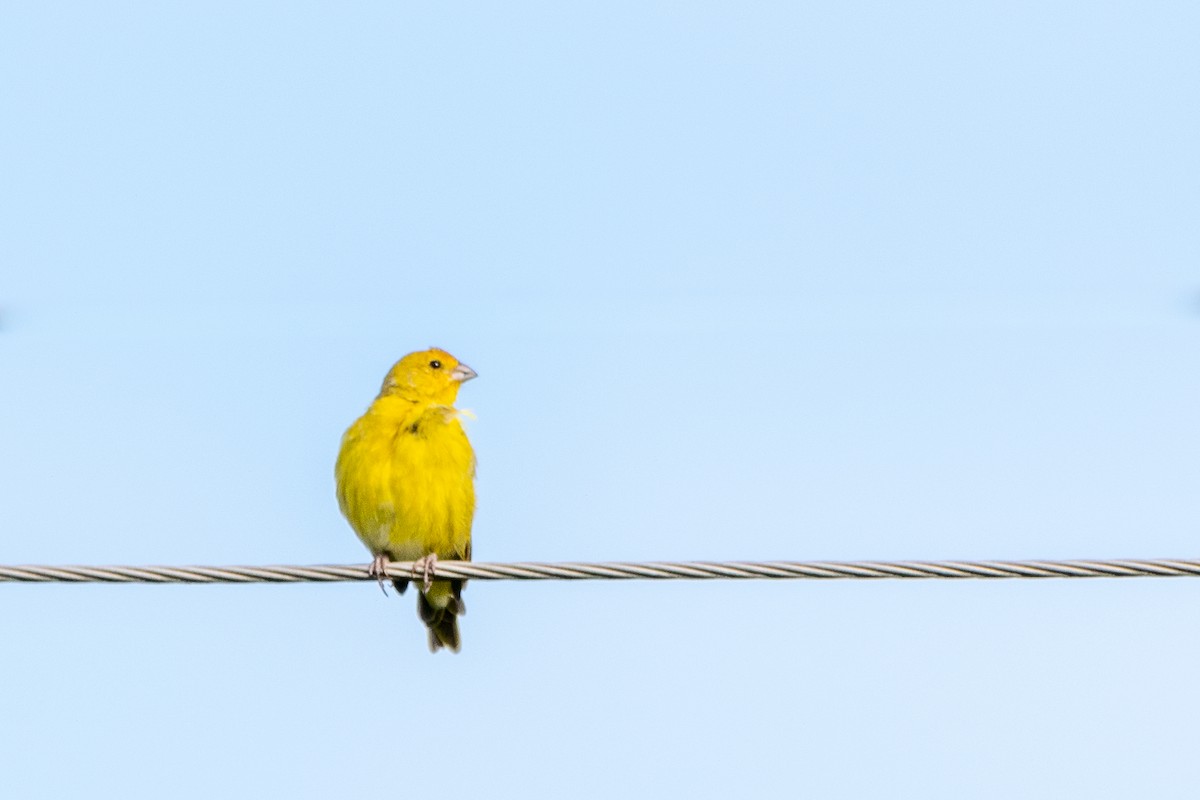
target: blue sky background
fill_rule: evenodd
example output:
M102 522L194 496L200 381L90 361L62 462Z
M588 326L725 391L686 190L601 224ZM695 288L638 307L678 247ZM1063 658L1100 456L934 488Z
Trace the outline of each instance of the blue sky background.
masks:
M0 14L0 449L0 563L347 563L367 556L336 510L331 469L340 437L398 356L435 343L481 373L461 394L480 462L474 551L479 560L1149 557L1198 555L1200 260L1200 14L1192 3L834 3L8 3ZM1191 797L1200 705L1200 581L472 583L461 656L428 655L412 597L383 599L374 584L214 587L0 585L0 772L11 797L411 796L736 796L800 791L828 797Z

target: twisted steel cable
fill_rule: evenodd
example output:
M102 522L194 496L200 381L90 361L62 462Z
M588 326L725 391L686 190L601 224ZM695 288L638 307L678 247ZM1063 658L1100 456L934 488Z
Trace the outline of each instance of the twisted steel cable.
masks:
M462 578L475 580L706 579L957 579L1151 577L1200 576L1200 559L1106 560L968 561L822 561L688 562L498 563L438 561L433 574L438 578ZM0 566L0 582L145 583L281 583L371 581L367 565L347 565L277 566ZM416 576L412 562L392 562L387 569L390 577Z

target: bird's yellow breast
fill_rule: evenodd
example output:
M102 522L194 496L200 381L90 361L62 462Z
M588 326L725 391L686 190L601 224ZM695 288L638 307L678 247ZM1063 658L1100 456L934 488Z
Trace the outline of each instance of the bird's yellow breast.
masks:
M475 505L474 483L475 457L455 409L447 406L415 403L395 398L382 397L345 433L336 467L339 506L358 535L373 554L386 554L391 560L415 560L433 552L445 559L469 558L470 534Z

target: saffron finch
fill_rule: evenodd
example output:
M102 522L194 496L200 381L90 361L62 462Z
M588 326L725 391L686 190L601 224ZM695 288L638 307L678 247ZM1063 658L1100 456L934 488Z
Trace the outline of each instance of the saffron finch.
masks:
M387 561L415 561L425 578L418 588L418 614L428 628L428 640L431 653L445 647L458 653L461 643L456 617L464 613L462 580L430 580L430 573L438 558L471 560L471 531L475 506L474 481L475 457L454 405L461 383L476 377L476 372L444 350L435 348L406 355L390 369L374 402L344 434L335 469L338 501L343 515L374 557L370 573L381 580L388 576L402 595L410 580L386 575Z

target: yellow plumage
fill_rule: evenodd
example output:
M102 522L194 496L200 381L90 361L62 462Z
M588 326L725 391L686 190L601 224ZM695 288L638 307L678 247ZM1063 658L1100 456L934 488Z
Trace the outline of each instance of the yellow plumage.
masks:
M428 557L469 560L471 555L471 529L475 505L474 485L475 457L454 405L461 383L476 376L474 371L443 350L432 349L407 355L391 368L375 401L344 435L336 466L337 494L342 513L375 558L373 569L377 571L385 561L415 561ZM457 652L460 646L456 617L466 611L461 599L463 581L435 581L419 588L418 612L429 628L429 645L433 652L445 646ZM392 579L401 594L407 587L408 579Z

